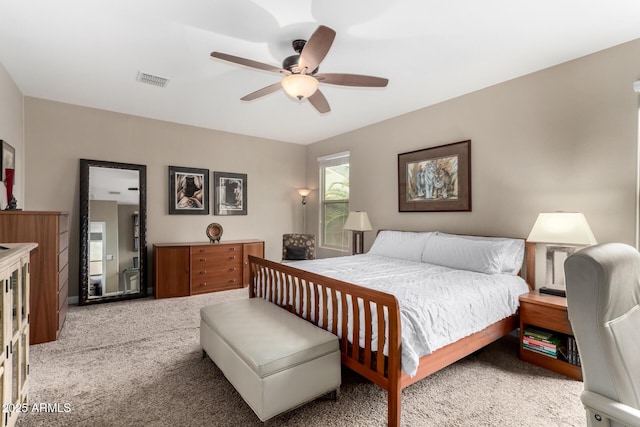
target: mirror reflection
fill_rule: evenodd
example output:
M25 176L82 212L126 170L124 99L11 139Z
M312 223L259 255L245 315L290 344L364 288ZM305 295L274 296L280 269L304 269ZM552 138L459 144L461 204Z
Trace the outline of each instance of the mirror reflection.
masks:
M81 189L81 220L82 224L81 241L81 250L83 257L81 264L81 282L80 303L85 303L144 296L146 291L144 285L140 259L145 247L143 234L145 212L144 199L144 175L146 171L144 166L85 160L81 160L81 175L87 174Z

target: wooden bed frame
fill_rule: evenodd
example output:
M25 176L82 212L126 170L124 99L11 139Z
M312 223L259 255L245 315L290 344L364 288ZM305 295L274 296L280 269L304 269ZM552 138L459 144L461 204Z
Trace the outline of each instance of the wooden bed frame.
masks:
M249 298L261 297L337 335L337 321L328 323L328 319L340 319L342 331L348 331L347 325L353 322L351 337L344 333L339 336L342 364L388 391L388 426L400 427L401 411L401 393L402 389L459 360L509 333L518 327L518 313L497 322L478 332L420 358L417 374L412 378L401 370L401 327L398 301L393 295L298 269L289 265L249 256L250 279L249 288ZM525 260L521 274L532 290L534 286L535 244L525 243ZM360 318L351 313L359 313L358 307L365 307L371 305L372 310L364 310L364 349L359 344ZM371 348L372 321L376 321L378 334L377 348ZM383 354L384 342L388 343L388 357ZM374 319L370 311L377 313ZM353 306L350 313L347 305ZM330 303L317 304L325 300ZM337 307L341 308L339 317ZM328 306L332 311L330 316Z

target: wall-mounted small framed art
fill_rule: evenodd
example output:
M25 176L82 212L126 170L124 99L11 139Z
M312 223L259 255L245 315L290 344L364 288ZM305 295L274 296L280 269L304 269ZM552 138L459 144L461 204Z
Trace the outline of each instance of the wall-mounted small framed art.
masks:
M9 144L5 140L0 140L0 166L1 168L0 181L5 181L7 173L6 174L7 169L15 170L15 149Z
M214 177L213 181L214 191L214 215L247 215L247 174L222 172L214 172Z
M15 154L15 148L3 140L0 140L0 181L2 181L4 185L0 186L4 190L0 196L0 209L16 210L17 202L13 194L13 189L15 182L15 169L16 165Z
M169 214L175 214L208 215L210 202L209 195L209 169L204 169L173 166L169 166Z
M459 142L398 154L398 184L399 212L463 211L471 211L471 140Z

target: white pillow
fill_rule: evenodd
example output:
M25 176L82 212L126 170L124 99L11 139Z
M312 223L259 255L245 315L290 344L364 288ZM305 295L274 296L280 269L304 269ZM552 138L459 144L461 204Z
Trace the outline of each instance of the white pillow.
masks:
M417 262L421 261L422 252L426 242L435 233L429 232L412 232L384 230L379 232L371 248L368 253L371 254L392 257Z
M504 242L481 239L470 239L438 234L432 237L426 244L421 258L423 262L458 269L474 271L489 274L495 274L502 273L505 260L510 257L506 250Z
M455 235L438 232L438 235L445 236L454 237L471 240L494 242L500 243L503 257L502 273L517 275L522 268L525 250L525 243L524 239L519 239L499 237L469 236L471 235Z

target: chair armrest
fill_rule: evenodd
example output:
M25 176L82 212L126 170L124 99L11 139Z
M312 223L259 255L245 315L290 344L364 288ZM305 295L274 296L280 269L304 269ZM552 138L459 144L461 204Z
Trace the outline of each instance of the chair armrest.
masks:
M588 391L583 391L581 395L581 400L584 406L592 411L625 425L640 425L640 410L639 410L596 393Z

